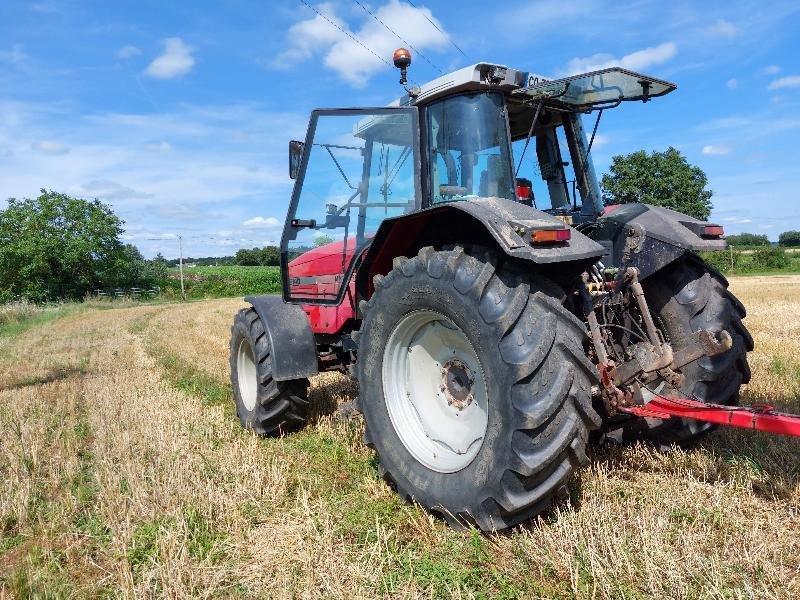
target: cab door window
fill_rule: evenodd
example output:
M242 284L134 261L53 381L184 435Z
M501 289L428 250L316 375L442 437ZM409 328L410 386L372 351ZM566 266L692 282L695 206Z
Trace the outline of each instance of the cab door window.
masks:
M300 169L300 176L296 182L282 242L285 298L310 303L337 304L349 276L351 264L369 243L383 220L415 210L419 206L418 169L419 165L416 108L384 109L317 111L313 112Z

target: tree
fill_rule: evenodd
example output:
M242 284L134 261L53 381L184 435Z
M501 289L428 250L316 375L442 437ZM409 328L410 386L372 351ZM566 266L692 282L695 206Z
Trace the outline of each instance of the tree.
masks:
M800 231L791 230L781 233L779 236L779 245L788 247L791 246L800 246Z
M126 285L136 277L136 264L142 257L133 246L124 246L120 240L123 222L112 212L111 208L98 200L90 201L47 190L41 190L41 195L34 199L9 199L7 207L0 211L0 298L24 297L32 301L47 301L65 298L80 299L90 290L102 287Z
M266 246L262 248L241 249L237 251L235 258L235 264L242 266L274 266L279 264L280 253L278 248L274 246Z
M603 199L606 205L639 202L670 208L702 220L707 220L712 208L711 198L714 192L706 190L707 178L704 172L698 167L690 165L684 156L676 148L670 147L665 151L647 154L643 149L625 156L618 155L612 158L610 173L603 175L602 180Z
M258 249L244 249L244 248L237 251L235 257L237 265L244 266L256 266L260 264L260 258L258 254Z
M769 238L765 235L761 235L749 233L742 233L740 234L726 236L726 240L730 245L737 246L770 246Z
M314 247L319 247L333 242L335 240L327 235L323 234L316 237L313 242Z
M274 246L265 246L263 250L262 264L268 266L275 266L279 265L280 261L280 252L278 247Z
M159 251L153 259L145 262L142 271L142 278L144 284L151 285L157 285L168 277L169 263Z

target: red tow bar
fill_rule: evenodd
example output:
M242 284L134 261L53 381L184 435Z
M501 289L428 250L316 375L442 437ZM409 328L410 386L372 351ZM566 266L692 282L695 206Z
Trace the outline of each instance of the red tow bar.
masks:
M800 415L775 412L771 406L762 405L735 407L704 403L686 398L662 396L654 396L651 400L642 405L623 408L620 410L637 416L664 419L674 417L689 418L706 422L791 436L800 436Z

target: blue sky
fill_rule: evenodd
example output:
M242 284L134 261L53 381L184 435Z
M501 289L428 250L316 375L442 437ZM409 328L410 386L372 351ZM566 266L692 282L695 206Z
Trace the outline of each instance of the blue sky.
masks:
M672 144L708 173L715 207L712 217L730 232L751 231L774 238L785 229L800 229L800 161L797 148L800 131L800 2L605 2L585 0L551 2L391 1L311 3L328 21L299 1L269 3L241 0L222 2L45 0L38 2L0 1L0 207L7 197L31 197L44 187L108 201L126 222L126 237L150 257L158 251L169 257L177 255L177 234L183 235L186 255L220 255L279 239L292 182L287 177L287 140L303 138L309 111L316 107L381 106L399 95L397 72L354 43L342 29L390 60L392 49L405 44L376 20L376 16L424 55L415 57L409 75L419 83L480 60L553 76L617 63L678 83L677 92L647 104L625 105L604 115L593 151L598 173L606 172L611 156L640 149L661 150Z

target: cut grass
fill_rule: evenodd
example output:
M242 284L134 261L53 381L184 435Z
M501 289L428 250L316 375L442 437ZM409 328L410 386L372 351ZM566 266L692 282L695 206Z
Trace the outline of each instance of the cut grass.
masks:
M27 331L6 341L7 351L0 360L0 476L0 588L17 596L269 597L576 598L796 597L800 591L796 542L800 529L800 450L796 440L743 431L715 432L695 450L660 454L644 446L592 448L590 466L573 479L571 501L508 534L497 536L452 531L417 507L405 503L382 481L372 452L361 443L362 423L337 421L330 415L337 405L357 394L350 380L330 373L312 379L310 394L315 413L305 430L282 438L260 439L240 428L232 407L228 368L229 328L238 300L86 311ZM796 356L800 354L800 323L784 318L799 309L800 279L747 278L733 281L746 306L757 347L750 360L755 378L744 391L744 402L769 401L784 410L800 411ZM48 380L57 365L75 365L89 348L84 374ZM30 385L9 389L7 383L31 377Z

